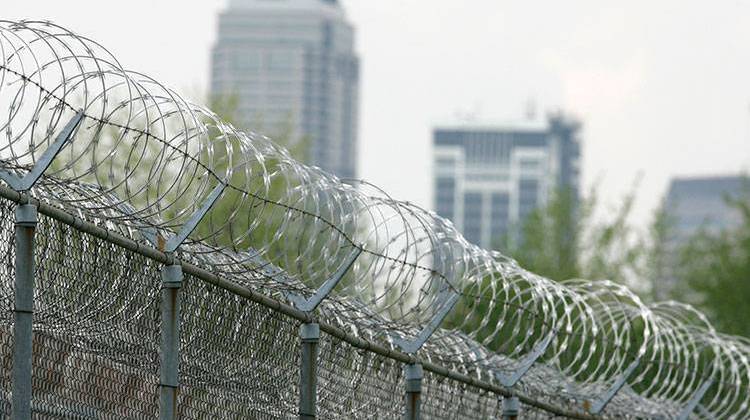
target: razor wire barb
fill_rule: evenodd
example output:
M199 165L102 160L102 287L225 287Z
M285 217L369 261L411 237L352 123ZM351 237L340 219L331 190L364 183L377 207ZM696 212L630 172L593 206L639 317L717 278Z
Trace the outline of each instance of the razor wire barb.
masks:
M524 403L544 413L559 412L631 417L743 417L750 402L750 347L746 339L718 334L698 310L672 301L647 305L625 287L609 281L572 280L558 283L526 271L510 258L468 243L450 222L411 203L395 200L377 187L362 180L341 180L315 167L302 165L267 137L232 127L206 108L189 102L151 77L124 69L115 57L97 42L45 21L0 22L0 130L5 134L0 145L0 166L11 175L22 179L53 145L56 136L78 115L83 116L72 137L53 157L52 164L28 195L160 251L188 225L188 239L173 256L283 303L310 299L334 277L335 291L315 310L315 317L338 326L347 334L447 368L448 384L428 386L448 395L463 395L461 379L472 378L492 389L524 395ZM113 307L145 313L150 301L139 306L126 299L109 299ZM341 360L366 358L353 350ZM396 373L383 382L392 386L400 380ZM237 337L222 342L229 347L236 345Z

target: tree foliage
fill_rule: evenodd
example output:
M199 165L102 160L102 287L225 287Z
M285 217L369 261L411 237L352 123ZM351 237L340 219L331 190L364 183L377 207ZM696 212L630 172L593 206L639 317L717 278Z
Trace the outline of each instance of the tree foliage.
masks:
M750 196L729 201L743 217L741 225L730 230L719 231L703 229L682 243L674 243L674 221L663 205L655 211L650 224L644 229L637 229L629 221L636 194L634 189L622 199L619 205L601 217L602 210L595 190L577 206L572 196L564 191L555 193L547 205L536 210L522 223L520 238L515 247L511 241L506 252L518 261L524 268L554 280L563 280L571 278L608 279L627 285L640 294L643 299L655 301L672 299L692 303L706 314L720 332L749 336L750 300Z
M678 283L683 286L681 294L705 312L719 331L750 337L750 277L750 199L730 201L742 216L742 223L734 229L718 231L701 230L685 244L680 251L675 272Z
M607 279L622 283L633 283L643 254L643 248L630 221L635 196L634 192L629 193L621 203L602 217L599 198L596 190L592 190L589 196L579 201L569 189L562 189L555 192L546 205L536 209L521 223L519 241L505 241L508 245L507 253L521 264L524 268L554 280L563 280L576 278L597 279Z

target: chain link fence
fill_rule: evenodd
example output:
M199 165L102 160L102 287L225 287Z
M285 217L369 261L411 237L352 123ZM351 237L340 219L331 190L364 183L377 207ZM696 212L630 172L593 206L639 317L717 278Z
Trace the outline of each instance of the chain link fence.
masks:
M159 416L159 371L161 263L47 216L40 215L36 233L33 356L32 408L33 418L88 419L154 418ZM186 419L226 418L298 418L300 363L299 320L194 276L185 275L181 295L180 387L178 417ZM364 419L402 418L404 414L404 391L403 362L353 345L335 336L323 333L319 344L317 408L319 418ZM423 418L502 418L502 395L429 371L424 373L422 412ZM13 231L15 203L3 197L0 201L0 254L3 260L1 275L0 358L2 362L0 418L11 418L14 249ZM555 414L523 405L524 418L549 418Z
M360 180L342 180L292 159L286 151L262 135L239 131L205 108L191 103L146 75L123 69L115 57L95 41L48 22L0 22L0 225L0 363L0 412L3 418L398 418L511 418L519 409L524 418L743 418L750 409L750 342L717 333L700 311L675 302L646 304L624 286L608 281L552 281L527 271L504 255L469 244L449 222L409 202L394 200L375 186Z

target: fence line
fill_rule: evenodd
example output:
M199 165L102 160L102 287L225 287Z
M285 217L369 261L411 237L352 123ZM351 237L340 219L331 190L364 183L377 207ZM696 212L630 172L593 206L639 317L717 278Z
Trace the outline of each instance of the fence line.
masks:
M590 419L595 417L582 412L573 411L547 404L523 393L518 393L492 383L480 380L398 350L392 347L379 344L346 332L344 329L317 319L313 313L301 311L289 305L219 276L193 264L179 260L157 249L144 244L75 216L59 208L0 185L0 197L19 204L30 204L38 208L39 213L88 234L166 266L179 264L186 274L221 288L236 295L257 303L304 324L318 323L322 332L345 342L353 347L373 353L406 365L420 364L426 371L505 397L515 396L526 405L538 408L548 413L569 418Z
M513 396L517 396L528 415L559 415L583 419L598 416L729 416L748 411L749 342L716 333L702 314L687 306L671 302L646 305L628 289L610 282L571 281L556 283L526 271L503 255L468 244L449 222L410 203L394 200L371 184L356 180L344 181L297 162L267 138L238 130L144 75L126 70L99 44L47 22L0 22L0 111L0 127L7 136L0 145L3 186L0 195L88 235L151 260L130 270L151 270L157 262L161 280L150 272L129 279L161 290L161 298L144 289L150 300L136 304L125 297L130 281L98 286L117 296L96 295L122 312L150 313L161 322L161 348L148 348L144 354L158 354L162 361L140 360L159 373L161 403L148 403L152 396L142 395L145 416L158 404L162 418L173 418L183 405L196 411L222 409L204 400L200 410L185 402L188 397L200 400L206 392L228 401L247 394L203 383L181 373L203 371L223 377L209 362L197 366L183 357L186 350L199 359L206 356L185 343L210 345L202 340L212 329L181 306L186 305L201 316L215 317L209 303L234 304L237 295L272 309L272 316L240 309L223 313L228 318L244 317L261 323L281 315L301 323L301 329L282 328L285 342L301 341L294 353L289 353L299 384L272 384L257 393L269 402L253 409L297 411L302 418L314 417L316 408L352 414L353 405L376 406L365 394L334 403L328 387L347 388L331 376L337 365L323 366L334 355L351 368L351 383L365 383L399 403L408 418L442 415L435 403L451 410L454 397L465 403L466 417L514 412ZM31 309L27 300L15 300L16 328L34 316L34 336L76 349L92 347L39 333L36 320L51 308L85 298L71 279L59 301L46 302L49 292L37 292ZM40 238L58 260L35 260L42 271L64 270L66 255L82 267L106 271L99 261L86 261L93 239L50 238L43 233ZM254 347L245 325L218 318L216 328L226 336L214 337L215 345ZM39 362L15 345L13 381L31 377ZM24 383L13 385L14 410L24 414L44 403L23 393ZM407 366L383 380L376 378L369 356ZM232 295L195 289L183 275L217 285ZM14 343L33 343L31 324L14 330ZM7 296L23 297L24 263L16 263L14 277L21 282ZM338 354L326 339L336 339L365 355ZM98 329L130 328L113 319L99 320ZM274 357L266 350L242 362L249 365ZM97 319L94 301L81 310L88 319ZM19 232L38 222L22 217L17 222ZM96 363L107 365L120 357L116 350ZM490 404L483 392L505 399L505 405ZM66 243L81 248L81 254L67 255ZM263 330L259 336L265 344L275 333ZM97 335L78 338L102 346ZM26 247L18 232L16 256ZM111 250L106 259L126 264ZM138 319L149 332L156 323ZM113 348L127 354L130 342ZM435 374L451 385L435 385ZM231 378L228 383L246 383L246 379ZM153 379L149 370L137 374ZM328 337L318 338L317 327Z

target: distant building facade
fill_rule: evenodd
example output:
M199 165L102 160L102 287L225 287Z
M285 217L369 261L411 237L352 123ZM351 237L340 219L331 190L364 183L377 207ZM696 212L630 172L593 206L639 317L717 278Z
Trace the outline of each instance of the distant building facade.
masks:
M433 133L434 169L434 201L436 212L441 216L451 220L468 241L486 248L498 248L502 239L513 234L512 230L519 227L528 214L546 202L557 188L568 187L577 200L579 193L579 170L580 150L579 133L580 123L558 116L549 116L546 122L524 123L500 126L458 125L437 127Z
M711 177L682 177L671 180L665 200L664 209L667 222L669 227L666 248L668 263L666 268L677 266L680 248L688 243L693 236L702 231L716 233L739 226L742 222L741 212L729 204L727 199L742 199L747 197L749 185L747 179L741 176L715 176ZM657 300L671 299L677 285L675 274L666 271L662 278L654 284L654 295Z
M714 177L694 177L676 178L671 181L666 198L665 209L671 225L673 237L669 240L676 242L684 242L701 229L716 232L737 226L742 222L740 212L727 203L728 198L738 199L742 196L744 189L748 187L747 180L740 176L718 176Z
M272 135L291 123L292 140L306 138L309 142L309 163L346 178L356 176L359 63L354 50L354 29L346 20L342 6L335 0L230 0L228 9L219 14L218 39L212 51L211 93L221 95L236 95L243 124Z

